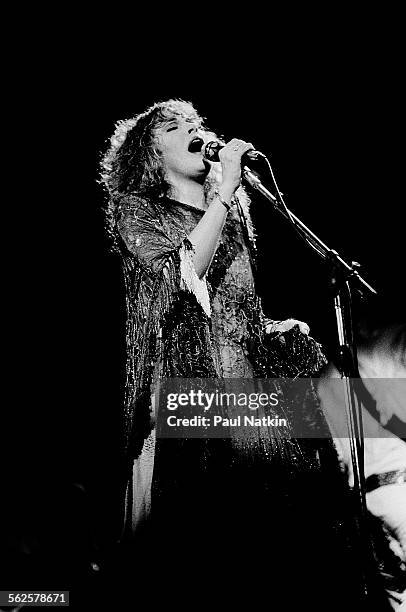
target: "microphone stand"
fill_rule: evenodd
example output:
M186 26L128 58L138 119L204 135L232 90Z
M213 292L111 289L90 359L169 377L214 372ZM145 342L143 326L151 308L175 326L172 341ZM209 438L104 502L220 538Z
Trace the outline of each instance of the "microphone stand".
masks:
M359 275L357 262L348 263L335 251L331 249L306 226L302 221L287 208L276 184L276 197L263 185L259 177L247 166L243 166L242 175L247 183L272 203L274 209L291 223L296 231L330 266L329 283L334 302L338 339L338 364L344 386L345 407L354 477L354 483L356 515L355 520L360 538L360 552L366 552L362 566L363 597L370 596L372 561L372 549L366 526L366 509L364 463L364 438L362 418L362 409L355 392L353 379L359 377L357 354L352 328L351 302L352 290L356 290L361 296L376 295L376 291Z

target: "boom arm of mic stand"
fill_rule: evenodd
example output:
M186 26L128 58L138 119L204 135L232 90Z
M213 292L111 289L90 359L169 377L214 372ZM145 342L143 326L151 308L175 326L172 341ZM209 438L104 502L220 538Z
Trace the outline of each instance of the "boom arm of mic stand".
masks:
M255 175L249 167L244 166L242 171L243 177L252 187L258 191L267 199L272 203L276 211L287 219L317 246L317 251L323 259L333 260L335 265L341 269L345 277L349 278L358 282L360 288L364 288L368 293L376 295L377 293L359 274L357 270L346 262L337 252L331 249L319 238L293 213L282 205L278 200L262 183L256 174Z

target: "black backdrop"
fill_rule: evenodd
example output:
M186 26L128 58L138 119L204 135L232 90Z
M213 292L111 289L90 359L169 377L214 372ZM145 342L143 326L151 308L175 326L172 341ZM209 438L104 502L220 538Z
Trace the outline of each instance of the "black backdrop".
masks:
M69 527L69 488L73 482L85 485L97 540L103 542L115 537L117 522L117 486L119 422L124 359L124 298L119 262L110 254L103 230L102 191L97 182L99 153L113 130L115 120L140 112L159 98L177 97L192 101L213 129L227 138L245 138L270 157L280 187L290 208L330 245L349 258L361 262L364 275L382 296L358 312L386 323L402 320L404 312L403 290L402 163L396 149L401 119L400 85L396 67L372 57L324 59L322 52L311 58L298 54L293 61L247 62L257 67L249 71L242 64L232 73L221 63L198 59L185 66L184 56L171 55L168 70L162 51L157 62L147 63L138 49L133 63L105 65L100 57L69 56L60 60L57 67L40 73L33 69L22 83L22 111L34 119L25 130L23 146L30 151L32 163L14 191L25 194L18 207L17 226L26 226L35 246L27 250L22 242L18 248L22 263L24 297L21 318L30 320L19 355L18 428L12 475L16 511L15 534L28 522L28 533L46 515L46 531L60 535L60 516ZM256 196L251 207L258 231L259 269L257 282L268 314L277 319L293 317L309 322L312 335L320 339L331 353L335 340L334 315L327 288L325 267L266 203Z

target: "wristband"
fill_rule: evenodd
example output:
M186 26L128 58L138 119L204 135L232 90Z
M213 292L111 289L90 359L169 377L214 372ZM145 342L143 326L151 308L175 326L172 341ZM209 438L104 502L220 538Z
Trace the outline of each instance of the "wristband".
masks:
M226 202L221 196L218 190L217 189L214 193L215 197L220 201L227 210L228 212L231 208L231 205Z

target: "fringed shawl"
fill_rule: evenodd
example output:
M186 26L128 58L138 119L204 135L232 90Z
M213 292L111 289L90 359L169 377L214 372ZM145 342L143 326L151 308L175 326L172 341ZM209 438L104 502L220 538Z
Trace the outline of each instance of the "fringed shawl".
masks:
M280 337L272 338L265 334L265 319L259 297L255 293L252 265L255 254L254 236L247 207L239 205L228 217L221 240L207 277L201 280L195 273L193 262L193 248L187 236L205 212L166 198L155 201L125 195L118 204L117 229L122 241L122 257L126 290L127 323L126 332L127 354L125 404L123 421L125 451L130 459L137 458L152 427L151 398L153 381L157 376L191 378L214 377L306 377L320 368L324 361L319 345L295 329Z

